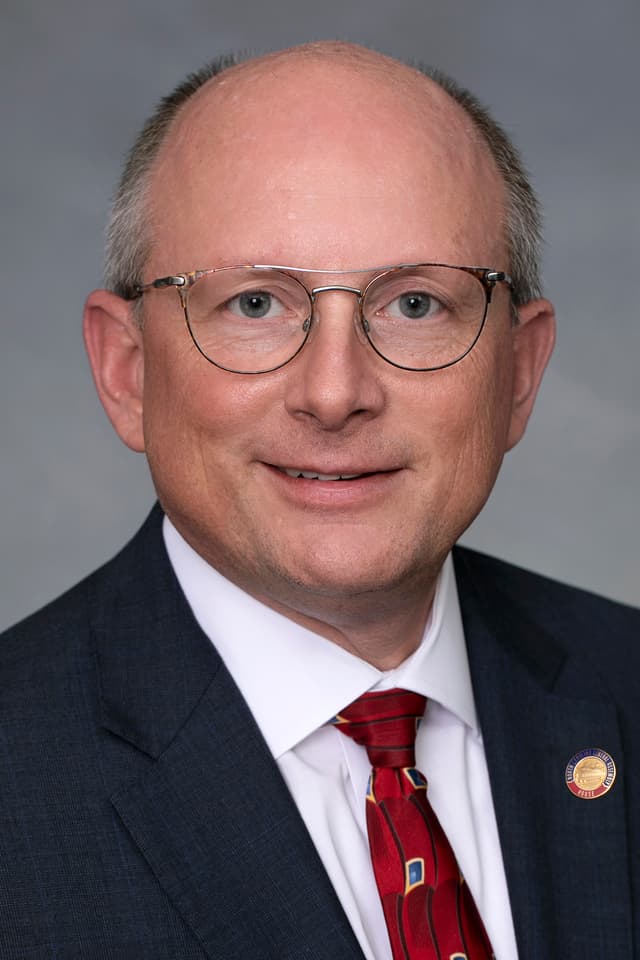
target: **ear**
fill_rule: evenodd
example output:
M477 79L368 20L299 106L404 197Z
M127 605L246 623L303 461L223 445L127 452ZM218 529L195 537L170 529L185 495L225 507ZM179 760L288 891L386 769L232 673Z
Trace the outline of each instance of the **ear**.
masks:
M507 451L516 445L524 433L528 420L533 408L538 389L555 343L555 314L553 306L548 300L540 298L530 301L518 308L518 322L512 327L514 360L514 370L511 417L507 446Z
M106 290L96 290L89 295L84 308L83 323L84 339L96 388L102 404L114 428L124 443L136 452L144 452L143 417L144 356L142 332L134 317L131 303Z

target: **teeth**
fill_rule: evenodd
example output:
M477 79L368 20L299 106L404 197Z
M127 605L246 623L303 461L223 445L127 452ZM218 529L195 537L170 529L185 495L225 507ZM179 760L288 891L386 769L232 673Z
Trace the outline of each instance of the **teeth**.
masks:
M316 479L325 481L342 480L347 480L354 479L362 474L355 474L349 475L345 474L331 475L299 470L294 468L293 469L285 468L284 471L290 477L295 478Z

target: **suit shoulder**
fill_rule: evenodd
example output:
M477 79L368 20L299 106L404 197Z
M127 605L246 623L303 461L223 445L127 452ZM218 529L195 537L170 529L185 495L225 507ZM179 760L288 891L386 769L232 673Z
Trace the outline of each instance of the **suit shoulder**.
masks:
M576 633L583 627L583 642L588 642L588 637L604 630L622 642L628 642L635 658L640 657L640 609L564 583L465 547L456 547L454 553L455 570L472 584L477 593L501 597L510 604L514 603L533 620L544 620L550 627L560 629L563 634Z
M89 604L90 586L96 574L92 574L55 600L10 628L0 635L0 699L3 713L20 715L24 712L29 714L55 699L62 705L65 699L70 704L74 702L72 694L77 694L77 682L92 669L93 657L90 640Z
M637 737L637 703L640 696L640 610L465 548L455 548L454 561L465 630L482 623L505 649L518 656L530 671L552 687L557 684L575 696L579 690L583 696L605 697L616 703Z
M158 546L161 542L162 513L157 505L141 529L117 555L56 599L10 628L0 635L0 699L3 709L35 709L39 701L57 697L60 704L69 693L71 684L77 695L80 685L95 674L94 630L107 613L128 603L136 604L135 584L157 560Z
M17 645L27 645L30 649L39 645L46 647L54 638L61 638L84 628L90 611L98 598L104 593L116 595L121 587L125 587L132 574L137 572L150 561L144 546L155 536L153 543L155 547L160 527L162 514L157 504L144 525L132 539L114 556L55 599L9 628L0 633L0 659Z

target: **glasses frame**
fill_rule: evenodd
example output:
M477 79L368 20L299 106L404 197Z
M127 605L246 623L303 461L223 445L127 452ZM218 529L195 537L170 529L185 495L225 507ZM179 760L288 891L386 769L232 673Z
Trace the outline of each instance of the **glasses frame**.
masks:
M476 344L484 328L495 285L502 283L512 289L513 283L511 276L504 271L483 267L463 266L439 262L427 261L414 263L405 263L353 270L333 270L311 269L274 264L241 264L201 269L159 277L145 284L136 284L130 300L137 300L149 291L173 287L178 292L188 331L197 350L209 363L228 372L251 376L275 371L290 363L302 350L308 341L313 325L316 297L320 292L339 291L351 293L357 297L360 326L369 345L382 360L394 367L411 372L431 372L453 366L469 354ZM200 346L191 326L188 310L188 293L198 280L212 274L238 269L275 270L288 275L304 289L310 301L310 312L304 323L305 335L300 345L289 358L273 366L259 371L238 371L217 362L207 355ZM369 326L362 309L365 297L372 284L389 274L401 270L419 267L441 267L460 270L476 278L482 285L485 296L484 312L477 332L470 345L455 359L435 366L415 368L404 365L389 359L379 350L369 336ZM294 274L316 274L340 276L351 275L360 273L372 273L372 277L362 288L339 284L329 284L310 288Z

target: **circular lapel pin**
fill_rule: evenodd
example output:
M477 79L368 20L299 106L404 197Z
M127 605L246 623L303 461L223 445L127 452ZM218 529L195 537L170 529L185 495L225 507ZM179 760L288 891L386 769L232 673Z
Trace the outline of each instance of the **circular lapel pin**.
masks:
M566 767L565 776L565 781L568 788L574 795L582 799L594 799L604 795L611 789L616 777L616 768L612 757L604 750L597 748L586 748L573 756Z

